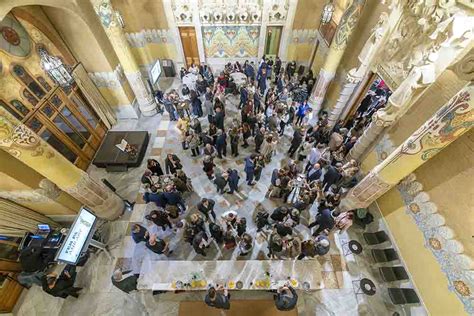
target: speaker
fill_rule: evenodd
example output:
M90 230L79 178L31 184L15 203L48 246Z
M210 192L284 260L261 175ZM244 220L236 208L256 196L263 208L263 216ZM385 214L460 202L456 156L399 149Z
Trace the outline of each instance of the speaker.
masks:
M165 77L175 77L176 73L173 61L170 59L163 59L161 62Z

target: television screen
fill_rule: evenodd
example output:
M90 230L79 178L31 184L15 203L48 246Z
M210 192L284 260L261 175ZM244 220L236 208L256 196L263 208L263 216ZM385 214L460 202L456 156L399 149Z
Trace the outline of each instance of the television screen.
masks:
M152 84L155 84L159 78L161 74L162 70L160 62L160 60L157 60L155 64L152 67L150 71L150 76Z
M56 260L62 262L70 264L76 264L82 252L88 245L94 231L94 228L97 218L93 213L84 207L82 207L78 215L69 230L66 238L56 256Z

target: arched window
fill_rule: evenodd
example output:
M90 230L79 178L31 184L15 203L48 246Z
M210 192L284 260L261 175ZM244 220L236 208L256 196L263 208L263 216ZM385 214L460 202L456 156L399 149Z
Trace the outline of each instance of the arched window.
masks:
M37 76L36 78L37 80L45 90L49 91L51 90L51 86L49 84L45 79L45 78L41 76Z
M46 94L45 90L37 83L21 65L14 65L13 68L13 72L14 74L28 89L38 100L42 99Z
M2 107L16 118L19 120L23 119L22 118L22 117L19 113L14 110L8 105L4 102L5 101L0 100L0 106Z
M9 113L16 117L17 119L21 120L31 111L20 101L15 99L15 100L10 101L9 104L5 103L4 101L0 100L0 106L1 106L6 109Z

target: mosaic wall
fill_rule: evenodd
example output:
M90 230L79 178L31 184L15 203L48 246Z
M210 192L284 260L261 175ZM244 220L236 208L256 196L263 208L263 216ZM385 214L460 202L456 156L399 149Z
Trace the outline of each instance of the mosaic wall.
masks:
M257 57L258 49L258 45L260 30L260 26L204 26L202 29L205 53L207 58L231 58L236 57L240 58L251 57Z

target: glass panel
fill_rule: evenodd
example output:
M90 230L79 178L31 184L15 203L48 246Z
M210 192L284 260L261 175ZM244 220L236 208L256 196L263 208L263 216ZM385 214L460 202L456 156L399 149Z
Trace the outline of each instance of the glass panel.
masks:
M80 123L76 117L76 116L71 113L67 107L65 107L61 110L61 114L68 119L69 122L73 125L75 129L81 133L85 139L89 139L90 135L90 134L89 130Z
M62 104L62 100L56 95L55 95L51 98L51 102L54 106L58 107Z
M77 155L73 152L63 143L53 134L47 129L39 136L59 152L70 161L74 163L77 158Z
M42 107L42 112L47 115L45 116L51 117L54 113L54 109L48 104L47 104Z
M11 114L16 118L19 120L23 119L21 118L23 117L19 114L8 105L2 101L0 101L0 106L2 106L4 108Z
M76 144L82 149L85 145L85 141L75 132L67 125L63 118L59 115L58 115L53 121L58 128L65 134Z
M14 108L24 116L28 114L29 113L29 109L21 102L18 100L13 100L10 102L14 107Z
M268 57L273 57L277 55L278 53L279 46L282 28L283 27L277 26L271 26L267 28L266 42L265 49L265 55L268 55Z
M36 118L34 117L26 123L26 127L27 126L35 132L38 132L43 126L43 124Z
M52 90L51 89L51 87L48 83L42 76L38 76L37 79L39 83L40 83L42 87L46 89L48 91Z
M98 120L94 114L96 113L91 113L90 109L84 102L81 97L75 94L72 95L72 100L81 113L87 120L90 125L94 128L97 126Z
M36 105L38 104L38 100L33 96L33 94L26 89L23 89L23 95L32 105Z
M29 88L32 93L40 99L44 97L45 96L45 92L37 82L27 73L23 67L19 65L14 65L13 70L14 74Z
M10 260L15 261L18 259L19 254L18 250L18 246L16 246L8 244L0 243L0 259Z

